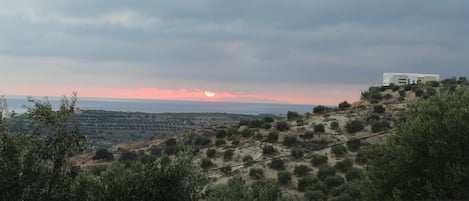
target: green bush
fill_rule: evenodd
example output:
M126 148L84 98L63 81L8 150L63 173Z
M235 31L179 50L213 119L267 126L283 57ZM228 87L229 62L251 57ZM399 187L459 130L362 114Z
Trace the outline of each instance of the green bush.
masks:
M350 159L345 159L341 161L338 161L334 167L338 170L343 172L347 172L349 169L353 167L353 161Z
M203 135L195 135L194 138L194 145L199 146L206 146L211 144L212 143L211 139L207 136Z
M300 114L299 116L298 112L288 111L287 115L287 119L290 120L292 120L300 118Z
M346 142L348 150L353 151L351 152L356 152L360 149L361 145L361 140L359 139L352 139Z
M327 199L327 195L323 192L319 190L315 190L313 191L309 190L305 192L304 197L305 197L307 201L326 201Z
M292 146L296 144L297 142L297 137L295 136L288 136L290 135L284 137L284 139L283 144L287 146Z
M265 137L260 133L256 134L256 136L255 134L254 139L259 140L261 140Z
M383 97L384 99L388 100L392 98L393 96L394 95L387 93L389 94L385 94Z
M318 114L326 112L332 110L332 109L323 105L319 105L313 108L313 113Z
M301 138L306 139L312 139L314 135L313 131L307 131L302 135L300 135Z
M230 160L234 154L234 150L233 149L229 149L225 151L224 154L224 159L226 160Z
M300 149L294 148L296 149L293 149L291 150L291 154L293 158L298 159L304 156L302 155L304 154L302 150Z
M233 140L231 144L235 146L238 146L240 143L240 141L238 140Z
M352 197L346 193L344 193L340 195L339 196L332 199L332 201L353 201Z
M316 167L319 166L326 164L327 164L328 160L328 157L324 155L323 155L316 154L312 155L312 165Z
M311 176L305 176L307 177L300 178L298 181L298 189L300 192L304 192L308 187L312 186L317 183L319 182L318 178L315 178Z
M108 151L106 150L108 149L98 149L95 154L92 158L92 160L105 160L107 161L114 160L114 157L112 153Z
M260 179L264 178L264 170L259 168L251 168L249 172L249 176L253 179Z
M270 164L270 168L277 170L283 170L285 168L284 163L284 161L283 160L278 158L274 158L274 160L273 158Z
M203 160L202 158L201 165L200 164L201 168L205 169L210 167L214 166L213 162L209 159L208 158L204 158Z
M244 163L251 162L253 161L253 157L249 155L245 155L242 160Z
M212 158L216 155L216 150L214 149L207 149L206 154L207 157Z
M136 153L131 151L125 150L121 153L121 156L119 157L119 161L133 161L137 159L138 158Z
M360 148L357 154L355 161L357 164L361 164L362 165L367 163L367 154L365 150L366 149Z
M372 132L374 133L378 132L385 131L391 128L390 123L388 121L382 120L380 121L374 122L371 127L372 128Z
M338 122L337 121L333 121L330 126L332 130L336 130L334 131L340 130L340 126Z
M322 165L319 169L317 175L318 178L322 181L324 181L325 178L329 176L334 176L336 174L336 170L335 168L328 165Z
M328 176L324 179L323 183L327 185L329 189L333 187L337 187L344 183L345 183L344 178L343 178L339 176L334 175L332 176Z
M252 135L252 133L250 129L247 128L241 131L241 133L242 137L247 138L251 137Z
M373 109L374 112L377 113L384 113L386 110L383 105L375 105Z
M272 143L277 142L279 137L279 132L277 131L273 131L269 132L269 133L267 137L267 140Z
M277 122L276 129L280 131L285 131L289 130L290 127L289 126L287 122L283 121L279 122Z
M406 92L402 90L400 91L399 92L399 96L402 97L406 97Z
M285 185L289 183L290 183L291 179L291 173L287 171L279 171L277 174L277 178L279 183Z
M350 168L346 173L346 177L347 181L357 180L361 180L363 176L363 170L362 170L358 168Z
M232 167L230 166L225 166L220 169L221 171L222 172L226 175L230 175L232 171Z
M358 120L354 120L347 122L346 126L347 132L351 133L355 133L364 129L364 126L362 121Z
M217 146L225 145L226 143L227 142L223 139L217 139L215 143L216 147Z
M317 132L325 132L325 128L323 124L318 124L314 126L314 131Z
M263 117L262 120L267 123L273 123L274 122L274 118L269 116L265 117Z
M336 155L338 157L340 157L344 155L348 152L346 147L343 145L335 145L337 146L333 146L331 149L332 153Z
M271 145L264 145L263 149L261 150L263 150L263 154L265 155L269 155L274 153L276 152L275 148Z
M220 131L219 129L216 133L216 138L224 138L228 135L227 134L226 130L222 129Z
M414 92L417 97L421 97L425 94L423 90L419 88L414 91Z
M351 107L351 104L346 101L344 101L338 104L338 108L339 110L343 110L347 109Z
M311 168L307 167L309 166L303 165L298 165L294 167L294 173L298 176L304 176L308 174L309 172L310 170L311 172Z

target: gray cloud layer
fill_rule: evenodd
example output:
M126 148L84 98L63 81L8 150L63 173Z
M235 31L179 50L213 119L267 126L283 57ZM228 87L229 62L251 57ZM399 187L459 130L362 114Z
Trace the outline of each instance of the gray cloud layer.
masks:
M311 0L285 1L267 0L248 1L192 0L127 1L121 0L104 0L60 1L52 0L36 1L19 0L3 2L0 11L0 49L2 74L16 74L12 67L24 73L41 66L43 70L37 75L46 76L50 69L59 68L61 74L73 73L78 75L108 78L106 82L92 80L82 85L93 84L121 86L186 87L216 84L221 87L240 90L236 83L264 85L286 83L305 87L319 83L358 84L378 83L382 72L410 72L439 73L444 77L455 75L468 75L469 35L469 1L451 0L444 1L436 0L415 1L393 0L380 1L372 0L347 1Z

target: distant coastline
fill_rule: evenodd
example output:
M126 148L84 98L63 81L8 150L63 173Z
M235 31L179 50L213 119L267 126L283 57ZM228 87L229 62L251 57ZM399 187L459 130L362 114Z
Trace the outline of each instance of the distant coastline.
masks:
M78 98L77 107L83 110L102 110L111 111L134 112L157 113L222 113L245 114L253 115L264 114L284 115L289 111L295 111L301 114L312 112L312 108L316 105L291 104L269 103L247 103L225 102L210 102L190 101L168 100L154 100L132 99L112 99L90 98ZM16 113L23 113L27 111L26 107L32 106L27 100L27 96L5 96L6 100L9 107L9 111L13 111ZM60 98L58 97L50 97L48 98L52 105L56 107L58 105ZM41 97L35 97L36 99L41 100Z

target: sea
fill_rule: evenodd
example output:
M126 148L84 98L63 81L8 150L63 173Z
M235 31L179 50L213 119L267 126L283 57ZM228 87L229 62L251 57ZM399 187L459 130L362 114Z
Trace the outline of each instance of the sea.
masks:
M76 106L82 110L99 110L112 111L133 112L156 113L224 113L241 114L256 115L263 114L286 115L288 111L298 112L299 114L310 113L315 105L293 104L261 103L248 103L226 102L211 102L189 101L161 100L120 99L79 98ZM7 96L5 97L9 112L21 113L25 113L28 107L33 107L32 103L28 101L28 97L14 96ZM48 100L55 109L57 109L60 102L60 97L49 97ZM44 98L33 98L36 100L44 101Z

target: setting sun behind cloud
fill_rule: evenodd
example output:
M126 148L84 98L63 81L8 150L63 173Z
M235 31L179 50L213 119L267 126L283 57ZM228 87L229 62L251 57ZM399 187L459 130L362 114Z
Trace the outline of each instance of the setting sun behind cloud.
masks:
M210 91L204 91L205 96L210 97L214 97L216 94L214 92Z

